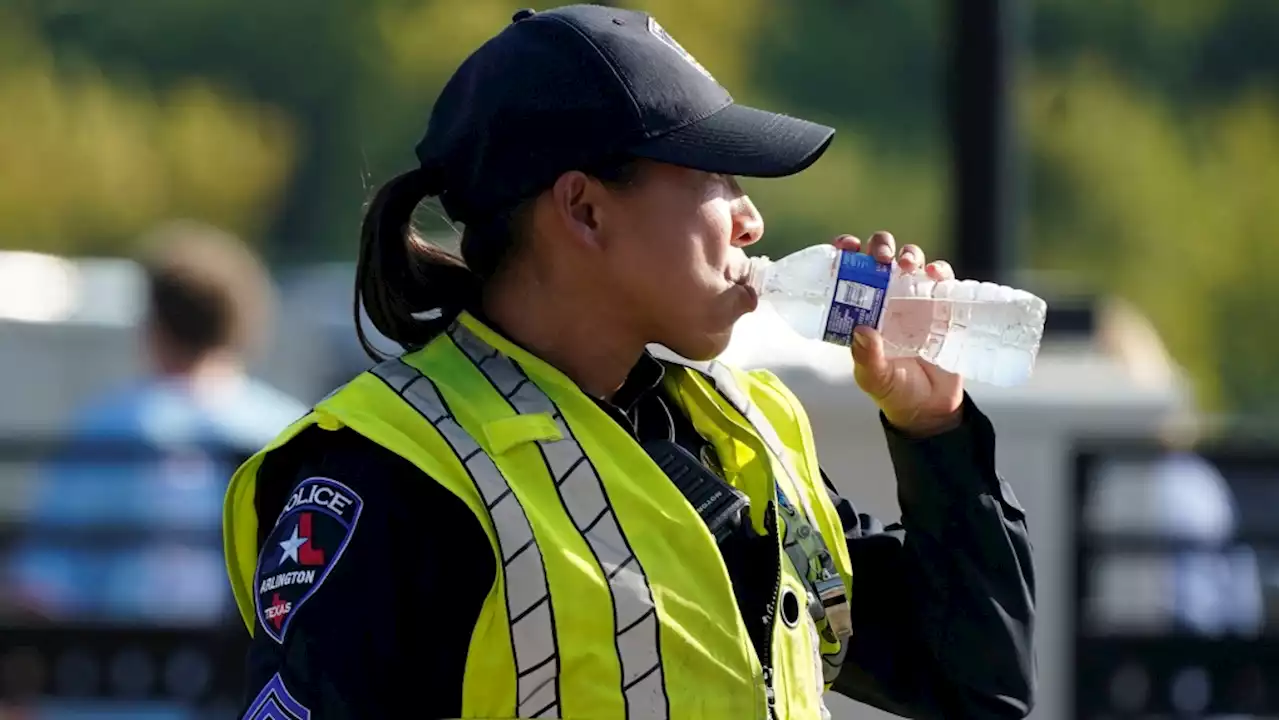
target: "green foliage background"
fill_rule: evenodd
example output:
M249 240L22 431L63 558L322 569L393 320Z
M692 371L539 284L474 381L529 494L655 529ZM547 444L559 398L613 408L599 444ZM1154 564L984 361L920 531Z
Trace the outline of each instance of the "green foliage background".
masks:
M0 14L0 247L97 254L124 253L150 223L175 214L206 219L246 235L278 263L351 257L361 208L373 184L407 166L437 90L468 51L503 26L521 3L502 0L9 0ZM1277 124L1276 3L1261 0L1029 0L1025 5L1025 55L1016 81L1026 188L1017 256L1023 266L1065 273L1084 288L1126 297L1151 317L1178 361L1193 373L1203 409L1276 417L1277 406ZM944 97L948 5L934 0L652 0L642 4L740 99L827 122L840 128L839 140L821 162L798 178L749 184L769 223L764 251L774 255L846 231L865 234L884 227L939 254L947 251L950 192Z

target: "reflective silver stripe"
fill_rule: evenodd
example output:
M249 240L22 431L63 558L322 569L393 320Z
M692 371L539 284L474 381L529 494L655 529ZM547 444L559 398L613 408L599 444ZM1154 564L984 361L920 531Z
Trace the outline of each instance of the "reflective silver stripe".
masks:
M665 361L684 366L709 378L724 398L737 409L752 426L791 480L791 484L811 528L817 532L817 517L799 480L800 475L792 464L784 446L772 425L738 384L737 379L730 368L716 361L690 361L661 346L651 346L651 352ZM814 642L815 654L819 655L820 677L826 682L833 682L838 675L847 653L847 643L835 636L829 621L824 619L820 628L810 620L809 625L815 635L820 633L830 641L838 644L837 650L828 654L821 654L818 642ZM803 579L806 575L807 562L798 564L793 557L791 562Z
M615 642L621 668L622 688L629 719L667 720L669 709L661 660L658 621L647 577L639 560L634 554L611 507L603 482L559 410L548 397L515 362L496 352L464 326L457 325L450 331L453 339L520 414L549 413L559 427L563 440L538 443L565 510L586 541L607 579L612 599L615 623Z
M738 384L737 379L730 368L717 361L691 361L662 346L652 345L648 348L654 356L664 361L683 366L707 376L724 398L740 412L748 421L788 475L808 518L815 523L816 518L799 481L799 475L791 463L784 446L773 427Z
M496 531L505 579L506 600L517 679L517 715L523 717L555 717L559 715L559 659L550 597L542 556L523 508L490 457L455 420L433 382L398 358L380 364L370 371L386 383L438 431L464 465L488 509Z
M809 522L815 530L818 526L816 516L800 481L800 475L794 467L784 446L772 425L737 383L737 379L729 368L718 362L712 361L705 364L705 368L698 368L712 379L716 387L727 400L747 419L786 473Z
M737 380L730 369L721 363L713 361L706 364L702 371L712 379L716 387L743 415L753 427L790 478L792 487L799 500L807 520L813 531L818 532L817 517L799 480L800 476L792 464L783 444L772 425L738 385ZM847 651L847 643L837 638L828 638L830 642L837 642L837 649L829 654L822 654L815 637L814 647L815 653L820 656L820 676L825 683L834 682L843 664ZM821 628L808 622L815 636L820 632L826 635L833 635L829 621L824 619ZM805 565L797 565L792 561L802 578L806 577Z

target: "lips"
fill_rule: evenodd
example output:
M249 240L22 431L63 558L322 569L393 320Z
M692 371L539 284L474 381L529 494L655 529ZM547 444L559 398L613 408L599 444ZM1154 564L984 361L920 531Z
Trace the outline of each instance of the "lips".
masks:
M744 282L738 282L737 287L744 291L747 294L749 306L747 312L753 312L759 305L759 297L755 289Z

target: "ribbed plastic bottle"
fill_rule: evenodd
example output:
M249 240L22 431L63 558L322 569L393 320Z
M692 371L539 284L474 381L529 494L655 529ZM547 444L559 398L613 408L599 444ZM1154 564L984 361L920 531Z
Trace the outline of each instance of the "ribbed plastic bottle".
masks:
M991 283L968 280L932 281L923 270L906 274L895 264L879 264L867 254L841 250L831 245L815 245L772 262L768 257L751 257L745 282L801 336L849 346L855 326L866 325L880 329L889 357L918 356L946 370L971 380L1009 387L1026 381L1032 372L1044 330L1046 303L1031 293Z

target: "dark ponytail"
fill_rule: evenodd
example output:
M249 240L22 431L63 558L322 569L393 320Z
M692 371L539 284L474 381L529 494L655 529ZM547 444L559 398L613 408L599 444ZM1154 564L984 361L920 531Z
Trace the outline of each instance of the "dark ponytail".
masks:
M365 333L361 317L361 306L378 332L407 349L420 347L448 328L461 311L478 307L484 282L498 272L527 228L532 199L531 195L503 210L488 214L466 225L461 238L460 257L428 242L416 233L411 225L415 209L427 197L440 195L444 189L434 174L419 168L393 178L379 189L366 210L361 232L361 244L355 280L354 312L358 338L366 353L377 362L387 356L376 348ZM630 187L637 180L640 164L628 157L613 157L585 171L590 175L616 188Z
M457 256L424 240L412 228L414 210L427 196L440 194L427 171L416 169L393 178L382 186L369 204L362 224L360 252L356 271L354 309L358 338L366 353L376 361L387 356L375 347L364 331L360 310L362 305L374 327L383 335L406 348L422 346L450 325L462 309L472 306L479 298L481 279Z

